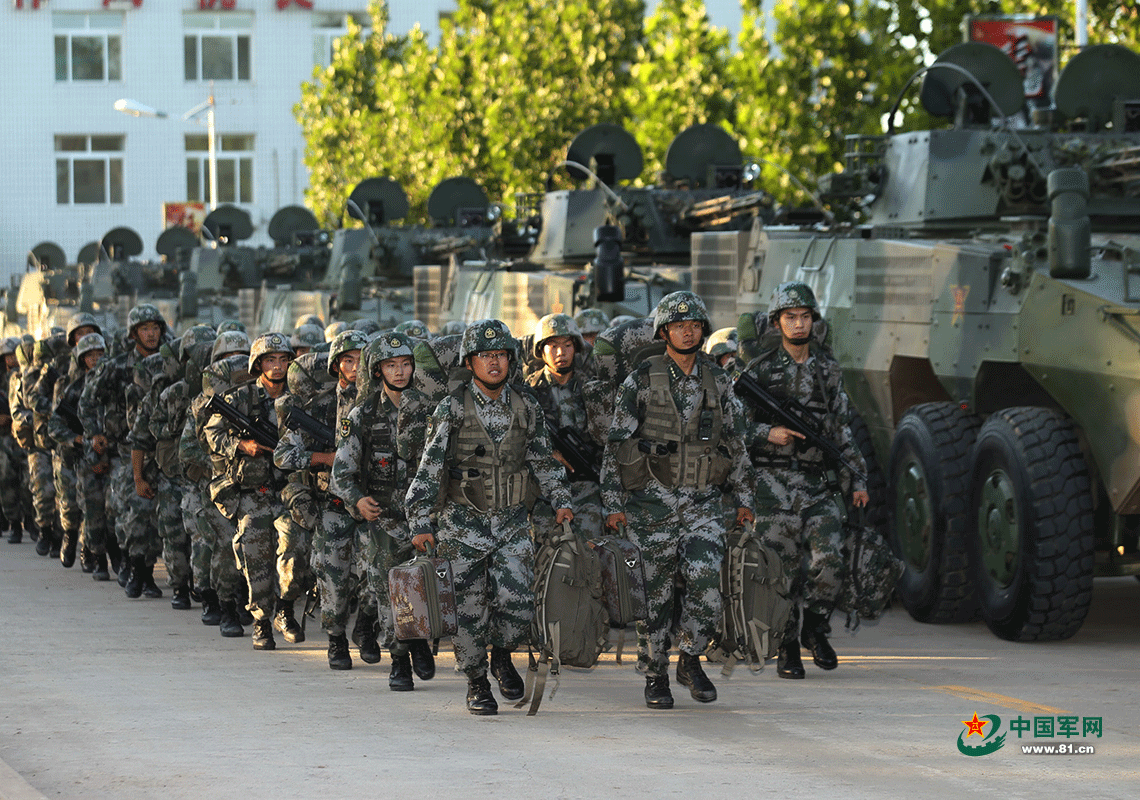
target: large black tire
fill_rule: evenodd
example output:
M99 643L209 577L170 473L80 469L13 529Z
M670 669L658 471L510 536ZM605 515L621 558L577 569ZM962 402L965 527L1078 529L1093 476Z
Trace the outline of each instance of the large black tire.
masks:
M969 504L971 453L981 420L953 403L925 403L910 408L899 423L892 443L887 504L890 540L895 551L904 561L907 567L895 590L912 617L920 622L941 623L968 621L976 616L977 606L969 571L968 532L974 526Z
M977 535L971 538L974 578L983 617L991 630L1001 638L1014 641L1064 640L1077 632L1087 614L1091 600L1094 566L1094 517L1091 479L1072 421L1059 412L1039 407L1008 408L991 416L978 432L973 457L971 500Z

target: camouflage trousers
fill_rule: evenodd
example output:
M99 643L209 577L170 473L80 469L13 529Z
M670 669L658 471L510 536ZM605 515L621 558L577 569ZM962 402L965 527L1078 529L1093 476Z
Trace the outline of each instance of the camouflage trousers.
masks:
M26 472L26 460L10 434L0 434L0 510L10 524L23 521L23 508L21 504L21 474Z
M756 529L762 540L778 554L791 581L791 596L795 605L820 614L830 614L842 585L844 563L841 550L845 513L837 493L830 491L824 480L788 470L772 470L761 473L757 482L757 518ZM793 617L788 634L794 636L798 617Z
M191 530L191 540L198 539L199 544L196 551L194 576L197 586L213 588L223 600L238 595L244 595L244 579L239 568L239 562L235 555L235 524L221 513L209 495L208 482L193 487L195 491L184 494L183 511L195 512L195 495L202 513L195 513Z
M572 494L571 508L574 514L573 527L576 533L586 541L599 538L603 535L604 521L602 509L600 485L586 481L576 481L569 484ZM536 547L544 540L561 533L561 526L554 522L554 511L548 502L541 500L535 505L531 518L532 529Z
M292 513L287 512L275 519L275 528L278 533L276 559L276 570L281 600L292 602L304 594L312 584L311 556L313 532L297 522Z
M724 553L724 533L720 494L701 497L691 490L682 489L662 496L643 491L632 492L626 503L627 537L640 548L645 569L648 617L638 630L648 641L648 648L639 648L639 669L651 676L668 675L670 648L675 642L684 653L699 655L705 651L721 620L722 608L720 574ZM684 592L678 596L677 577L683 580Z
M235 517L237 525L233 541L233 549L249 589L249 610L256 620L270 619L275 612L277 599L276 572L277 533L273 522L285 511L279 493L266 485L252 490L243 488L240 492Z
M53 477L55 486L60 530L75 534L79 531L82 519L82 510L78 490L77 468L79 461L79 454L71 447L65 448L61 447L52 452Z
M106 553L106 544L109 531L107 513L107 476L95 474L89 461L84 457L77 466L77 489L81 507L82 517L80 541L89 552L96 554Z
M212 588L210 581L210 562L213 552L213 538L206 540L199 526L206 523L201 519L205 514L201 493L197 485L182 477L173 479L180 484L182 494L180 506L182 521L190 541L190 566L195 588Z
M122 457L113 453L109 458L110 469L105 478L105 483L107 492L105 506L108 519L108 533L114 535L125 558L127 557L126 543L127 539L126 500L123 489L125 479L131 493L135 492L130 462L125 463Z
M389 592L388 573L391 568L412 558L414 554L410 532L406 520L382 516L378 521L363 524L371 529L364 560L370 567L367 571L369 581L371 598L374 602L381 630L380 642L393 653L407 652L409 644L396 639L394 621Z
M39 531L48 531L53 527L56 518L55 499L55 491L51 452L43 450L33 450L28 453L29 480L31 486L35 519Z
M112 494L117 496L116 502L121 505L123 521L120 537L120 544L124 552L132 558L143 558L146 565L153 565L161 554L162 547L156 520L156 500L141 497L136 490L132 466L128 458L121 458L118 464L111 468ZM151 474L151 487L157 487Z
M181 505L183 493L183 484L160 473L153 484L157 493L155 501L157 513L157 525L162 545L162 557L168 573L168 582L170 586L177 587L191 584L190 547L190 536L184 522Z
M438 545L438 555L451 560L457 608L458 633L453 637L456 669L473 679L487 674L486 655L489 645L514 649L528 642L534 609L533 578L533 545L522 530L518 535L507 537L496 547L489 552L457 539L442 538Z
M317 502L321 506L312 543L312 568L320 591L322 628L331 636L344 635L349 621L351 602L354 591L354 569L361 580L374 584L375 576L369 577L364 567L364 554L374 548L367 540L372 535L367 524L358 522L343 510L343 504L334 506L326 495Z

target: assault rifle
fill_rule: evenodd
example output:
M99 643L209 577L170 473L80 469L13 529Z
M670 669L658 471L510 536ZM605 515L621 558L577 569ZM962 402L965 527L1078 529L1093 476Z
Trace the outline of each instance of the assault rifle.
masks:
M207 405L209 410L222 416L244 436L272 450L276 449L277 441L277 431L267 420L251 418L226 401L220 395L214 394Z
M305 433L312 437L317 443L318 452L332 452L335 448L335 433L332 427L319 420L295 405L290 408L285 420L285 426L291 430Z
M55 411L74 434L82 436L84 432L82 425L78 416L78 408L76 402L62 399L57 405Z
M835 464L844 467L861 480L866 480L866 475L845 459L842 452L837 445L821 433L818 422L811 413L795 398L778 398L767 390L750 373L742 372L735 382L734 390L737 395L749 403L758 411L766 415L775 423L804 435L806 443L819 449Z
M571 480L587 480L596 483L600 481L599 473L601 464L602 450L591 440L579 431L568 426L557 428L549 428L552 447L562 455L572 468Z

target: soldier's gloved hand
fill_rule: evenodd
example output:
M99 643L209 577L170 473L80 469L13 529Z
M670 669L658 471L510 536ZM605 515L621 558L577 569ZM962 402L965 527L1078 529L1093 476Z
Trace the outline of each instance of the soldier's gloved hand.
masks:
M621 512L608 515L606 521L606 527L611 529L618 530L619 526L623 526L627 524L626 515Z
M105 436L101 434L98 434L92 437L92 446L96 453L102 455L109 449L109 443Z
M356 509L366 521L374 521L379 518L382 508L371 496L363 496L356 504Z
M270 449L250 439L240 441L238 447L239 451L248 456L253 457L257 457L264 454L268 454L272 452Z
M855 507L866 507L869 502L869 493L865 491L855 491L853 494L852 502Z
M574 518L573 511L569 508L560 508L556 511L555 518L555 522L560 525L565 522L571 522Z
M736 517L736 525L742 527L747 524L752 524L756 521L754 515L751 509L744 507L738 507Z
M429 546L435 548L435 539L433 534L426 533L414 536L412 540L413 547L418 551L425 552Z

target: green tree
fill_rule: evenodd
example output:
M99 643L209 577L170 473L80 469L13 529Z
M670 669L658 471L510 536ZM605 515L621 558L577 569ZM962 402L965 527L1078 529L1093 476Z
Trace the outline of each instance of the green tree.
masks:
M632 81L626 91L627 105L634 125L631 129L642 148L645 159L645 175L651 179L663 169L667 146L677 134L693 124L704 123L720 124L731 130L734 101L729 68L731 38L727 30L710 25L704 0L662 0L653 14L645 20L645 39L639 48L631 70Z

